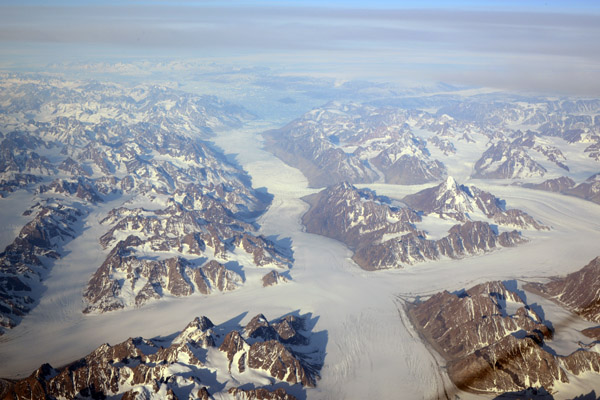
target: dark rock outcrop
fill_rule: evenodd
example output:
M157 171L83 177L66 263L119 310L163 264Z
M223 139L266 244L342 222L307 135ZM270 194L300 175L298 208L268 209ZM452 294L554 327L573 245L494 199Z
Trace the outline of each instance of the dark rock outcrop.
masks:
M600 173L593 175L583 182L567 191L566 193L570 195L594 202L595 203L600 204Z
M39 297L39 284L47 275L53 264L53 260L60 258L62 246L71 240L78 234L74 225L80 222L85 213L82 209L62 205L48 200L43 206L39 204L28 211L32 213L36 212L35 217L22 228L16 238L0 255L0 335L4 333L4 329L13 328L32 308Z
M404 197L402 201L417 211L427 214L435 214L445 218L455 219L459 221L467 221L471 213L480 212L497 224L520 229L528 229L545 230L549 228L536 221L526 213L518 209L507 209L503 201L490 193L473 186L459 185L452 177L448 177L445 182L438 185Z
M490 251L499 247L511 247L527 241L516 230L499 233L487 221L472 221L468 216L473 210L481 210L493 221L509 227L524 227L548 229L520 210L504 210L499 200L490 194L474 188L459 187L451 177L446 182L433 188L424 190L404 200L418 209L391 207L388 199L379 197L367 189L360 190L347 183L335 185L305 199L311 206L301 219L308 232L318 234L342 241L354 251L353 259L361 267L368 270L394 268L443 257L457 258ZM448 230L448 235L436 240L427 238L427 233L417 229L416 224L422 221L418 210L423 214L436 213L439 217L456 219L457 224Z
M576 182L570 178L565 176L563 176L558 178L550 179L538 184L524 184L521 186L533 189L560 193L565 192L572 188L576 185Z
M458 388L469 391L498 393L526 391L533 386L542 387L550 392L554 391L558 383L569 383L569 374L578 375L589 371L600 373L600 354L594 351L580 350L566 356L557 356L545 350L544 341L552 338L552 331L533 310L526 305L517 293L510 291L500 282L488 282L474 287L462 293L454 294L446 292L437 293L424 302L410 306L408 311L413 323L427 341L446 359L448 375Z
M230 394L237 400L296 400L296 397L287 393L284 389L280 388L271 391L264 388L250 389L232 388L227 392Z
M196 267L184 258L176 257L163 260L154 260L138 258L133 252L133 248L143 242L136 236L129 236L126 240L120 241L110 253L102 265L91 278L84 293L84 298L88 303L83 313L98 312L105 312L132 306L138 307L153 299L159 299L167 292L177 296L188 296L196 292L207 295L215 291L221 292L234 290L243 282L240 275L214 260L210 261L201 267Z
M536 289L549 296L571 311L590 321L596 322L600 322L600 257L597 257L581 269L564 277L556 278L545 284L530 284Z
M314 387L319 376L318 371L319 367L307 361L306 357L299 353L303 347L310 344L310 338L304 328L304 322L301 318L289 315L271 323L260 313L244 327L243 334L237 331L231 331L226 337L219 349L226 354L229 361L229 369L243 373L247 368L266 371L276 379L293 384L300 384L306 387ZM294 350L289 346L294 345Z
M266 140L266 148L289 165L299 168L308 179L311 187L319 187L331 185L346 181L353 183L372 183L380 178L380 171L386 182L401 184L418 184L442 179L446 173L445 166L440 162L431 158L426 147L426 142L414 136L405 123L409 116L406 111L392 108L379 108L355 104L340 104L335 102L307 113L300 118L279 129L262 133Z
M537 184L524 184L521 186L533 189L540 190L550 191L581 198L595 203L600 204L600 174L594 174L584 181L578 184L570 178L566 177L561 177L544 181L544 182Z
M141 338L131 338L114 346L103 344L83 358L60 368L54 368L48 364L43 365L28 377L20 380L0 380L0 399L25 398L98 398L115 397L128 399L145 398L193 398L208 399L214 396L232 396L237 399L255 399L292 400L296 398L283 389L270 386L251 389L231 388L227 391L225 382L234 379L230 372L234 367L236 376L252 370L247 376L251 378L253 373L265 374L275 381L285 382L306 388L315 386L320 366L309 363L301 351L314 354L315 349L305 347L310 341L296 342L293 352L273 328L274 338L267 340L257 337L250 346L238 331L230 329L219 348L215 348L217 337L213 331L218 328L205 316L193 319L174 339L157 338L149 340ZM208 352L223 351L229 360L229 370L219 370L220 366L212 364ZM302 317L285 316L272 325L280 327L283 322L303 329ZM214 378L204 379L215 374L216 369L219 382L215 384ZM287 337L288 330L281 328L282 335ZM222 332L228 327L220 326L218 331Z
M492 179L518 179L544 176L547 171L544 167L533 159L522 146L514 142L504 141L499 141L488 148L474 166L473 178Z
M261 278L263 287L265 287L277 285L281 283L287 282L288 280L285 276L281 275L278 271L274 270L272 270L272 271L266 274Z
M107 232L100 238L100 244L110 252L91 278L85 291L89 311L107 311L130 306L135 307L168 294L176 296L232 290L241 283L240 275L223 267L237 251L251 254L250 266L287 269L291 263L291 252L256 234L258 226L250 221L265 210L270 200L269 196L253 189L248 175L208 140L216 127L235 126L252 117L246 110L210 96L198 96L155 85L140 85L135 88L106 83L69 82L41 77L3 74L0 78L2 85L2 123L0 137L0 197L8 197L21 188L31 195L25 199L53 210L30 209L26 213L34 218L0 257L0 332L15 325L35 304L43 288L40 284L52 266L52 260L59 257L66 237L75 238L83 233L83 214L89 213L96 219L97 202L121 200L121 205L104 218ZM60 213L71 208L80 210L81 214L63 221ZM139 203L150 204L151 211L136 207Z
M165 394L173 393L173 389L189 391L198 385L200 391L201 383L198 378L179 380L177 374L172 368L184 362L187 368L197 373L205 367L200 358L205 349L210 346L211 340L197 340L200 336L212 338L212 323L205 317L201 317L205 324L195 324L199 319L188 325L185 331L188 336L175 341L166 348L157 345L152 341L139 338L132 338L114 346L103 344L85 357L57 370L46 363L27 378L17 381L9 382L4 392L4 398L74 398L81 397L104 398L122 393L125 398L136 398L135 393L151 393L159 397L161 392ZM122 391L123 386L134 387L126 392Z

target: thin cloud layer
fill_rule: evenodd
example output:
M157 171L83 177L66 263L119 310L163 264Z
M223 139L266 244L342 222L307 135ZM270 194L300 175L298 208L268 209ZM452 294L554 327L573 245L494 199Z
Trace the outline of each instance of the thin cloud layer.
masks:
M600 85L594 77L600 76L600 14L594 12L583 13L580 7L573 13L502 10L487 11L479 9L454 10L431 7L424 9L383 9L380 3L377 8L346 7L332 2L326 7L293 5L289 6L245 2L241 5L189 2L176 4L127 2L123 4L63 6L30 6L10 5L0 6L0 45L7 56L23 54L15 50L23 46L44 48L43 55L47 56L53 46L60 46L61 54L53 54L55 62L62 57L97 57L100 48L102 56L125 57L130 53L142 57L172 56L181 57L229 57L255 59L266 65L283 65L288 68L331 74L338 73L342 79L447 80L462 83L540 91L594 95L600 93Z

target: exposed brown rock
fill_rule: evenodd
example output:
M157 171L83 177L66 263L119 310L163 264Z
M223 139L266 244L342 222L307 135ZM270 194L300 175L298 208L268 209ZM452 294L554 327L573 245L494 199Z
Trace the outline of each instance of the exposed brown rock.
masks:
M314 387L316 383L313 377L307 373L302 365L286 347L281 343L275 340L269 340L265 342L257 342L251 345L248 354L248 365L250 368L266 370L272 376L280 380L294 384L298 383L308 387Z
M234 236L233 245L242 248L247 253L252 255L253 257L254 264L261 267L270 265L282 268L287 267L289 260L274 244L263 236L255 236L245 233L240 235Z
M553 179L550 179L538 184L524 184L521 186L533 189L555 192L577 197L600 204L600 174L594 174L584 181L578 184L569 177L561 177ZM596 145L600 146L600 142Z
M291 263L291 256L281 250L267 238L250 234L255 228L250 224L235 219L231 212L214 200L199 192L186 193L182 201L170 199L167 207L161 210L129 209L123 207L111 210L101 223L113 226L99 240L104 249L114 245L113 250L89 281L84 297L91 304L85 310L103 312L131 306L139 306L152 299L160 299L165 291L177 296L188 296L196 292L206 295L216 291L231 291L242 285L243 278L212 258L202 268L196 268L183 257L189 254L213 256L226 261L237 248L252 255L254 265L287 268ZM145 247L157 252L171 253L178 250L182 255L158 261L141 259L136 255L137 247ZM135 302L121 298L123 284L136 291ZM127 245L115 243L116 238L126 232L132 232L127 241ZM117 272L126 276L125 280L112 278ZM135 284L141 279L147 280L143 285Z
M588 351L581 349L565 357L560 358L562 366L571 373L577 376L583 373L590 371L600 374L600 354L594 351Z
M0 255L0 336L4 333L5 328L11 329L18 324L23 316L30 311L38 295L31 290L32 286L43 280L52 266L52 259L57 259L61 257L59 250L61 246L74 238L76 233L72 226L84 216L84 212L74 207L60 205L51 200L35 206L30 210L32 214L37 211L35 217L22 228L17 236Z
M551 331L532 310L528 309L520 298L514 293L507 290L501 282L491 282L472 287L462 296L444 292L436 294L425 302L416 306L412 312L416 323L436 344L445 356L451 359L464 356L484 347L490 345L514 332L523 331L529 335L545 337L552 337ZM506 315L506 310L502 308L502 304L507 301L522 305L523 310L511 316Z
M228 291L235 290L241 281L241 277L236 273L227 269L224 265L219 263L215 260L211 260L201 269L203 274L213 290L224 291Z
M299 344L307 344L309 340L298 331L304 330L304 320L293 315L287 315L278 321L272 324L272 326L276 331L278 335L280 341L284 343Z
M600 257L596 257L583 268L564 277L555 279L544 285L534 285L535 288L550 296L573 312L590 321L596 322L600 322Z
M311 206L301 219L308 232L315 233L342 241L354 251L353 259L358 265L367 270L394 268L443 257L457 258L490 251L499 247L511 247L527 241L516 230L499 233L486 221L470 221L467 214L480 209L494 222L500 221L509 226L527 227L537 229L547 229L520 210L503 211L499 200L488 193L458 185L450 176L446 182L433 188L427 189L404 199L410 204L420 206L415 210L438 214L442 217L455 219L462 222L452 227L446 237L436 240L427 239L427 233L417 229L415 224L421 221L419 214L411 208L399 208L388 205L389 200L377 196L369 190L360 190L347 183L335 185L305 199Z
M48 186L42 185L37 189L41 193L51 192L59 194L72 195L76 197L92 203L102 202L102 198L99 196L98 191L94 182L88 179L81 177L74 181L69 181L61 179L57 179L51 182Z
M351 248L358 248L363 243L371 243L379 240L386 234L395 234L416 231L412 223L422 221L417 213L407 208L393 208L385 203L385 199L378 197L372 192L368 190L361 190L346 182L345 182L338 185L332 186L314 195L304 198L312 207L302 216L302 221L308 232L323 235L344 242Z
M575 187L566 192L567 194L585 199L591 201L595 203L600 204L600 173L593 175L586 180ZM600 153L598 153L599 157L600 160ZM600 147L600 141L598 145Z
M542 349L536 341L529 337L518 339L511 335L509 335L488 346L448 364L448 374L453 381L460 389L487 392L499 392L523 390L535 385L550 389L554 387L557 382L569 382L566 374L560 367L555 357Z
M219 348L219 350L226 353L229 361L229 368L231 371L231 366L235 356L240 352L247 351L249 346L238 331L234 330L229 332L225 338L225 339Z
M496 223L505 226L527 229L545 230L549 228L536 221L530 216L521 210L517 209L506 209L502 201L490 193L473 186L459 185L452 177L448 177L445 181L438 185L404 197L402 201L417 211L427 214L435 214L465 223L469 218L467 214L480 211Z
M523 178L535 176L543 176L547 171L543 166L535 161L520 144L515 141L511 142L504 140L491 145L483 154L481 158L475 163L472 178L493 179L504 179Z
M190 385L197 388L194 394L201 398L210 398L208 391L199 379L193 375L182 380L179 370L184 366L196 374L205 367L197 356L204 353L206 349L214 345L212 334L213 324L207 317L200 317L191 322L171 343L168 347L157 346L154 342L140 338L131 338L114 346L103 344L85 357L60 369L55 369L46 363L27 378L14 381L0 380L0 389L3 399L22 398L77 398L81 397L102 398L109 396L122 396L127 399L135 399L148 394L161 392L169 398L175 399L175 389L190 391ZM122 391L123 386L132 387L127 391Z
M287 393L283 388L279 388L271 391L264 388L250 389L230 388L228 392L230 394L237 400L296 400L296 397Z
M415 184L441 179L445 174L445 168L441 162L431 159L426 148L426 142L416 137L404 123L408 117L408 112L395 108L377 108L364 105L331 103L307 113L280 129L263 133L266 143L266 148L291 166L299 168L308 179L311 187L320 187L337 184L346 181L353 183L370 183L377 180L379 174L375 168L382 172L387 183Z
M277 333L269 323L266 318L263 314L258 314L245 326L244 331L245 335L251 338L260 338L264 340L268 340L277 338Z
M226 354L229 361L229 370L236 368L239 373L243 373L248 368L266 371L276 379L294 384L298 383L306 387L313 387L316 383L319 368L308 363L298 354L286 345L305 346L309 344L309 338L298 332L304 328L303 319L289 315L276 321L271 325L264 315L258 314L244 327L244 337L237 331L231 331L226 337L219 349Z
M88 302L88 306L84 309L84 313L95 312L106 312L133 305L140 306L153 299L160 299L165 291L177 296L189 296L197 290L202 294L209 294L215 291L228 291L235 290L242 282L241 277L233 271L228 270L225 266L214 260L210 261L201 268L197 268L185 259L180 257L174 257L163 260L150 260L137 258L133 251L135 247L141 244L142 240L135 236L129 236L126 240L120 241L110 253L102 265L91 278L84 293L84 297ZM147 281L136 294L133 304L129 304L130 300L122 296L124 284L130 284L132 291L140 278ZM115 275L128 277L125 282L120 279L115 278Z
M187 266L189 270L189 264L184 259L178 258L171 258L164 261L167 272L168 283L167 288L170 292L176 296L188 296L193 293L193 288L188 281L185 272Z
M200 400L209 400L210 398L210 393L209 393L207 388L206 387L202 387L198 392L197 394L197 398Z
M429 182L436 181L445 177L447 172L444 164L437 160L429 160L421 154L415 155L403 154L406 147L406 143L395 143L379 153L375 158L371 159L372 164L384 173L385 182L392 184L408 185L421 184ZM421 144L420 149L422 150L426 147Z
M600 327L595 327L591 328L588 328L581 331L584 335L591 338L595 340L600 340Z
M470 391L499 393L524 391L531 387L542 387L549 392L553 392L558 382L569 383L568 372L577 375L586 372L600 372L600 355L593 351L581 350L565 357L552 355L543 348L544 340L552 337L552 332L541 320L538 315L526 306L516 293L509 291L501 282L489 282L474 287L459 295L444 292L433 295L430 299L409 309L410 318L426 340L446 359L449 376L459 389ZM509 303L512 310L521 304L511 316L507 312Z
M227 261L236 250L234 242L243 236L245 245L257 265L288 268L292 261L287 252L266 238L256 235L257 225L246 222L265 211L269 197L251 188L250 177L207 140L212 134L212 127L236 125L252 116L244 110L210 96L195 96L164 87L145 85L134 88L127 88L112 84L72 82L65 86L54 80L27 78L27 82L2 75L3 99L2 112L7 116L0 138L0 198L19 188L27 189L44 204L27 211L27 215L41 214L27 225L0 263L0 333L18 323L39 298L30 289L44 279L52 265L51 259L60 257L63 242L81 233L79 228L70 230L83 214L61 217L72 207L96 210L96 203L106 198L114 201L124 193L123 204L146 200L168 203L161 209L119 208L105 217L106 232L100 239L100 244L111 252L85 287L86 311L106 311L138 306L166 295L187 296L197 291L232 290L231 281L239 282L235 273L221 270L212 271L215 282L205 282L201 272L195 277L196 265L187 264L186 258ZM136 236L138 241L129 243L127 252L118 246L121 238ZM149 250L166 254L147 260L138 254ZM39 120L40 110L53 118ZM88 119L91 112L105 117Z
M273 286L288 281L285 277L280 274L276 270L272 270L272 271L266 274L262 277L262 283L263 287Z
M453 226L449 231L447 236L438 240L428 240L416 231L386 241L382 243L374 243L363 245L356 250L353 259L358 265L367 270L373 270L391 268L397 268L431 259L435 260L443 257L458 258L473 254L488 252L498 247L511 247L526 241L517 231L504 232L499 235L493 230L487 222L477 221L468 221L463 224Z
M572 188L576 185L576 182L570 178L565 176L563 176L558 178L550 179L538 184L524 184L523 187L534 189L560 193L568 190Z

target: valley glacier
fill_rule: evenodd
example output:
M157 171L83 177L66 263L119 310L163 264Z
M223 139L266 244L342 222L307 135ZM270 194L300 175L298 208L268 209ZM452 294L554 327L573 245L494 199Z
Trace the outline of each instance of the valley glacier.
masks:
M225 295L164 299L141 308L85 317L81 312L81 289L103 257L95 240L103 232L98 222L114 205L109 201L87 218L82 235L65 246L69 253L56 264L45 282L47 288L40 303L21 324L0 338L0 376L17 378L29 374L43 360L57 366L78 358L105 342L113 344L134 336L152 337L170 334L174 327L182 327L195 315L209 315L216 324L248 319L259 312L275 316L295 310L303 314L309 313L318 319L314 329L326 332L326 356L317 387L306 391L308 399L371 398L396 398L400 392L404 398L438 398L456 394L463 399L482 397L464 392L449 393L453 386L439 365L444 361L423 343L408 321L403 309L403 301L429 295L441 290L457 290L490 280L506 280L537 279L572 272L597 255L600 238L600 206L572 197L501 185L493 181L477 181L477 185L494 193L550 225L553 231L528 233L534 240L522 246L464 259L429 262L399 270L368 272L357 267L350 258L352 253L340 242L304 232L299 218L309 207L300 197L316 192L301 173L263 150L260 133L270 127L256 122L251 128L219 130L213 141L239 163L250 174L254 188L264 188L274 196L270 207L259 220L260 233L276 241L291 242L294 253L293 280L287 284L265 289L249 285ZM573 327L560 328L560 321L569 318L567 313L540 297L532 298L546 309L546 317L557 327L555 339L548 344L558 353L572 351L572 340L562 340L572 334ZM596 376L591 375L557 391L555 398L567 398L598 389ZM376 183L367 185L378 193L394 199L417 191L414 186L403 186ZM579 322L582 327L592 324Z
M600 400L600 20L599 1L331 1L76 1L45 2L5 0L0 7L0 400L480 400Z
M52 393L54 397L92 396L96 391L122 397L243 398L270 396L279 399L399 398L490 398L501 393L543 386L558 400L598 391L600 358L597 319L600 288L600 222L598 158L600 101L539 98L520 103L508 94L443 95L419 98L439 110L339 101L294 106L312 110L291 121L273 114L256 118L245 108L222 99L150 84L127 85L5 74L0 102L0 217L5 227L0 240L0 374L0 393Z

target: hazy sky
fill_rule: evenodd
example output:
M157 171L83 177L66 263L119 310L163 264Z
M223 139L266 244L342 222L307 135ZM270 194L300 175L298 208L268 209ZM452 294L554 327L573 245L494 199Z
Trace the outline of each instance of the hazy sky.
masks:
M193 58L252 65L266 65L291 73L305 73L344 79L358 78L404 82L441 81L505 88L592 95L600 95L600 3L593 1L379 1L131 1L4 1L0 2L0 68L25 66L53 62L88 62L169 58L182 59Z

